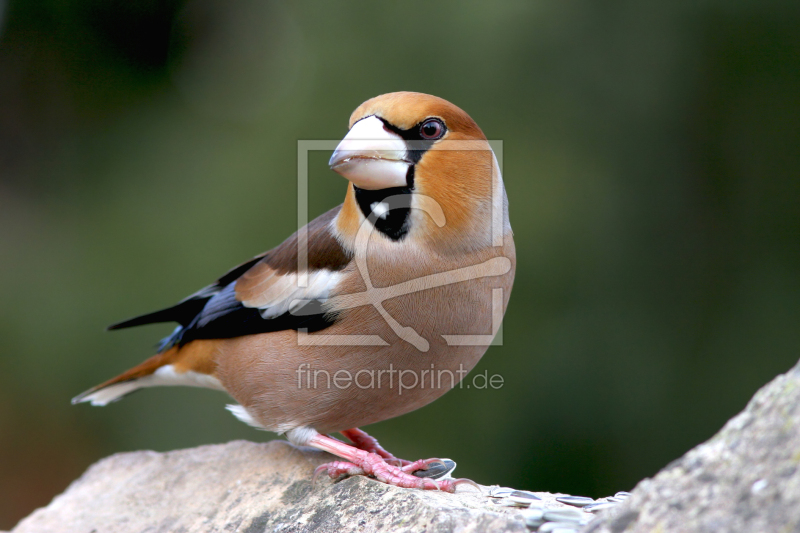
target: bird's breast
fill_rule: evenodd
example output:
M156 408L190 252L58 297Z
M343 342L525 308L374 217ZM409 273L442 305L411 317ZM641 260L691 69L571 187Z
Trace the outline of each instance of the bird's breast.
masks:
M469 258L451 259L414 257L412 253L406 258L373 257L361 266L354 262L344 273L343 280L332 301L339 317L333 325L319 332L283 331L229 340L219 359L218 373L225 388L267 428L282 431L305 424L325 433L372 423L406 413L427 404L459 384L486 351L504 313L513 281L515 260L512 241L510 246L484 251Z

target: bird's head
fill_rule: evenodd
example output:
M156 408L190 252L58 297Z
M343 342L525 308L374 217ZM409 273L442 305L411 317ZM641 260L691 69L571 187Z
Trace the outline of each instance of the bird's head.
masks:
M348 233L366 217L372 216L377 229L391 240L415 239L434 240L446 248L481 247L490 239L493 205L502 210L502 224L507 225L505 193L495 157L482 131L466 112L444 99L422 93L398 92L379 96L362 103L350 116L350 131L338 145L330 160L330 167L352 183L338 224L341 232Z

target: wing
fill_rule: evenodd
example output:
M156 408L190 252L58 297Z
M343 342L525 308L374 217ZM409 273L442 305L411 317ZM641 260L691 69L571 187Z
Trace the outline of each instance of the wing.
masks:
M277 247L231 270L212 284L195 293L173 306L112 325L108 329L117 329L158 322L176 322L181 325L168 337L162 341L161 350L176 344L182 345L196 339L228 338L252 334L289 329L308 328L310 332L323 329L335 321L335 315L322 309L322 304L341 280L343 269L350 263L352 256L337 240L331 230L332 224L342 206L338 206L307 224L308 236L307 269L303 270L307 283L299 287L300 275L298 260L298 233L294 234Z
M142 315L108 326L107 330L114 330L155 323L170 322L175 322L187 327L201 311L211 298L260 261L267 254L262 254L234 268L221 277L213 284L207 286L182 300L174 306Z

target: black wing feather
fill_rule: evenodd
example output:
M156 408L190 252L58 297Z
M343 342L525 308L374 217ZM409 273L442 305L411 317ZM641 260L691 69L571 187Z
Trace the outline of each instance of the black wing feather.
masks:
M235 298L234 282L232 283L210 299L203 309L195 318L189 326L175 331L169 338L168 345L176 344L183 345L195 339L211 339L230 338L253 334L293 329L307 328L311 332L326 328L335 322L336 316L323 312L321 307L317 307L318 312L311 314L301 309L294 313L288 312L273 318L263 319L259 309L246 307Z
M175 322L186 328L204 308L209 300L227 286L237 279L264 257L260 255L234 268L221 277L213 284L206 287L184 299L174 306L142 315L108 326L106 330L115 330L154 323Z
M163 351L175 345L181 346L198 339L215 339L230 338L253 334L304 328L311 332L319 331L328 327L336 321L337 316L324 311L320 302L312 300L300 308L273 318L266 319L262 317L259 309L244 306L235 296L235 281L262 258L258 257L226 273L214 284L206 287L171 307L130 319L108 327L109 331L146 324L165 322L177 322L181 325L159 343L158 352Z
M337 313L326 312L321 301L311 300L299 308L276 317L264 319L259 309L246 307L235 298L235 282L246 272L261 261L266 261L270 267L279 272L291 272L297 265L298 236L297 232L276 248L252 259L232 269L212 284L207 286L171 307L129 319L107 327L112 330L160 322L176 322L180 324L171 335L161 341L159 352L173 345L182 345L196 339L217 339L284 330L306 328L311 332L323 329L334 323L338 317ZM341 209L341 204L308 223L309 238L308 263L310 268L338 271L345 267L352 258L352 254L344 249L330 230L330 225Z

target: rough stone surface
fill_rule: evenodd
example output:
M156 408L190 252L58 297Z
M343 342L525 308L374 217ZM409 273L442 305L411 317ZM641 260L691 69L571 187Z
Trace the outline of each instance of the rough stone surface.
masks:
M11 533L236 532L247 533L303 531L318 532L427 531L431 532L528 531L521 509L496 504L501 501L487 497L489 487L482 487L482 493L466 485L455 494L395 488L361 476L333 482L324 477L312 487L312 472L317 465L331 460L333 456L311 449L297 448L282 440L264 444L236 441L231 443L165 453L137 452L118 454L99 461L45 508L39 509L16 526ZM800 532L800 363L761 389L742 412L734 418L714 437L664 468L655 478L642 481L625 501L605 511L583 528L583 533L664 532ZM554 499L561 495L536 492L543 500L538 509L567 508Z
M409 531L450 532L493 531L528 532L519 509L498 506L489 498L472 487L460 487L456 494L396 488L360 476L335 482L323 477L312 487L312 472L317 465L332 460L332 456L315 450L295 447L287 442L278 440L263 444L241 441L163 453L146 451L118 454L99 461L46 507L36 511L17 525L11 533L63 533L67 532L98 533L146 532L151 533L230 532L253 533L280 531L336 532ZM546 508L564 508L552 495L537 493L544 497Z
M654 532L800 532L800 363L790 371L776 378L757 393L743 412L728 422L717 435L669 465L653 478L640 482L628 499L617 507L604 512L583 530L591 533Z

